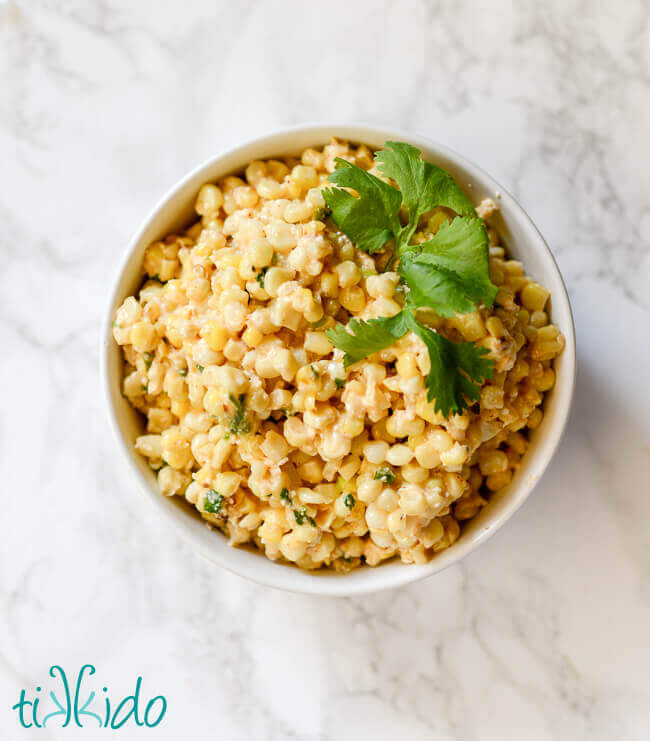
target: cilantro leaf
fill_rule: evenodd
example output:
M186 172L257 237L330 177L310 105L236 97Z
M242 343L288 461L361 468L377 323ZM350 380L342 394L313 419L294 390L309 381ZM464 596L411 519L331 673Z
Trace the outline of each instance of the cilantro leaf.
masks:
M299 510L293 510L294 517L296 522L299 526L304 524L306 519L312 526L316 526L314 519L307 514L305 506L304 506Z
M250 431L250 424L246 417L245 410L245 394L242 394L237 397L232 393L228 395L231 402L235 408L235 412L229 423L229 432L234 435L245 434Z
M375 158L379 163L379 170L386 176L396 181L409 212L409 220L415 227L420 216L436 207L441 206L448 208L460 215L475 215L474 207L469 199L447 171L422 159L420 150L409 144L401 142L385 142L385 148L377 153Z
M374 475L374 480L378 480L388 484L389 485L393 483L395 479L395 475L392 470L388 466L384 466L377 469Z
M344 364L345 368L358 361L389 346L404 335L409 330L409 323L407 313L403 311L392 317L383 317L367 320L352 319L347 328L340 324L326 331L326 335L335 346L345 351Z
M220 512L224 497L222 494L213 489L208 489L204 496L203 505L203 510L209 513L216 514Z
M401 258L398 268L400 275L408 286L407 305L413 308L429 307L442 316L450 317L457 313L467 313L474 309L472 302L465 298L455 282L453 273L445 270L435 270L429 266L415 261L412 255L406 254Z
M434 402L434 408L446 417L451 413L460 413L480 397L480 388L484 380L492 377L494 368L493 363L487 358L488 350L471 342L454 343L438 333L414 320L411 325L412 330L421 338L427 347L430 360L430 370L426 378L427 397L430 402Z
M336 158L336 171L329 175L329 182L341 187L324 189L323 196L332 213L332 219L355 244L359 248L371 254L380 251L389 240L397 236L401 229L398 213L403 198L399 191L361 168L340 158ZM352 188L358 193L357 197L342 188Z
M255 279L259 285L263 290L264 286L264 279L265 275L269 268L268 266L264 266L266 267L261 268L257 275L256 274Z
M411 279L405 278L412 289L412 280L424 280L423 292L434 298L438 306L426 301L415 305L430 306L443 316L471 311L477 308L482 304L489 308L493 305L498 289L489 279L489 240L482 220L477 217L464 218L459 217L449 224L444 224L431 240L420 245L419 250L415 252L410 265L405 264L403 270L411 275Z

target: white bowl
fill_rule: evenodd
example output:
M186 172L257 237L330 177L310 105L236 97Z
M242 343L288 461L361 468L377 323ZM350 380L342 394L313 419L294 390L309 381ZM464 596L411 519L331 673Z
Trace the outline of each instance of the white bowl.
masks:
M437 573L469 553L497 531L521 506L539 480L556 450L567 421L575 383L575 341L573 320L567 292L557 265L546 243L526 213L510 195L481 169L444 147L406 132L362 125L318 124L287 129L249 142L210 159L173 186L157 204L132 239L121 262L110 296L103 327L101 361L109 416L123 460L133 473L142 491L156 509L215 564L260 583L297 592L338 596L363 594L403 585ZM567 346L555 365L557 377L555 388L546 396L544 420L533 435L531 444L510 486L493 496L477 517L466 524L458 541L424 565L406 565L394 560L373 568L366 566L344 575L326 571L314 573L271 561L259 552L228 546L225 537L217 531L209 529L194 509L183 505L179 497L167 498L158 491L153 472L133 448L134 441L142 428L142 420L121 395L121 350L113 340L111 327L116 309L126 296L133 294L141 282L143 253L150 243L189 223L193 213L193 203L201 185L239 171L251 160L298 154L305 147L325 144L332 136L380 148L387 140L406 141L420 148L424 157L447 169L476 204L484 197L494 198L501 208L496 222L504 243L512 256L523 261L526 271L551 291L552 321L564 334Z

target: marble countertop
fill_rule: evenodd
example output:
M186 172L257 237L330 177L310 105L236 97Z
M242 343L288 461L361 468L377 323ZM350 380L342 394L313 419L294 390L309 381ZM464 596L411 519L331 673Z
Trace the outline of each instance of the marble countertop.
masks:
M405 0L398 2L237 2L93 0L0 1L0 332L2 516L0 523L0 733L3 738L93 738L91 729L19 729L13 705L21 690L43 682L52 663L73 669L92 662L105 682L127 693L141 674L145 695L164 693L170 705L156 730L132 728L122 738L198 739L424 739L468 741L499 739L642 740L650 738L650 188L650 4L648 0L532 3ZM157 198L180 176L214 152L278 126L316 120L361 120L398 126L445 143L483 166L519 198L550 243L568 284L577 323L579 371L575 403L563 445L529 502L498 535L461 563L424 582L389 593L355 599L326 599L279 593L223 572L194 553L135 495L133 482L119 465L105 416L98 378L98 331L110 279L131 234Z

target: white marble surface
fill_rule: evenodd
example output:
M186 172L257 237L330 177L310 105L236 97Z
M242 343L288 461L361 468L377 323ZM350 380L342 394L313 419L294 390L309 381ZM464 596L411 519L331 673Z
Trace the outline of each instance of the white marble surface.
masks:
M93 662L107 683L127 687L141 673L147 692L167 694L169 713L157 730L123 730L122 738L198 739L427 739L463 741L560 739L600 741L650 739L650 456L650 4L647 0L526 2L373 2L82 0L0 1L0 332L2 516L0 525L0 738L29 738L9 709L21 689L43 681L50 664ZM575 405L563 446L530 501L504 530L462 563L427 581L394 592L356 599L319 599L274 592L222 572L191 551L142 504L116 460L99 392L97 347L107 284L130 235L158 196L191 167L216 151L274 127L315 119L362 120L400 126L441 141L484 166L520 199L547 238L566 277L578 322L579 374ZM77 738L67 729L35 731L33 738Z

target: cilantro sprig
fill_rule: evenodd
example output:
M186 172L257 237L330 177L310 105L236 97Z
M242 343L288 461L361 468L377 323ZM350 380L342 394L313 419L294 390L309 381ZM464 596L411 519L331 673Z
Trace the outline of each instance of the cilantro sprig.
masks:
M481 306L492 307L498 289L490 282L487 233L470 200L446 170L421 159L419 150L406 143L388 142L375 156L379 171L398 185L399 189L340 157L328 179L335 186L322 191L332 219L357 247L370 254L380 252L389 245L393 248L386 267L398 262L397 268L405 295L405 306L398 315L364 320L352 319L346 328L339 324L326 332L333 344L344 351L345 367L388 347L411 330L423 341L429 353L430 370L426 377L427 397L443 415L461 412L479 398L480 385L494 373L487 349L470 342L455 343L417 320L417 309L428 308L445 317L472 312ZM457 214L453 220L439 229L432 239L417 245L411 243L421 215L437 207L443 207ZM408 211L408 222L402 225L399 213L403 203Z

